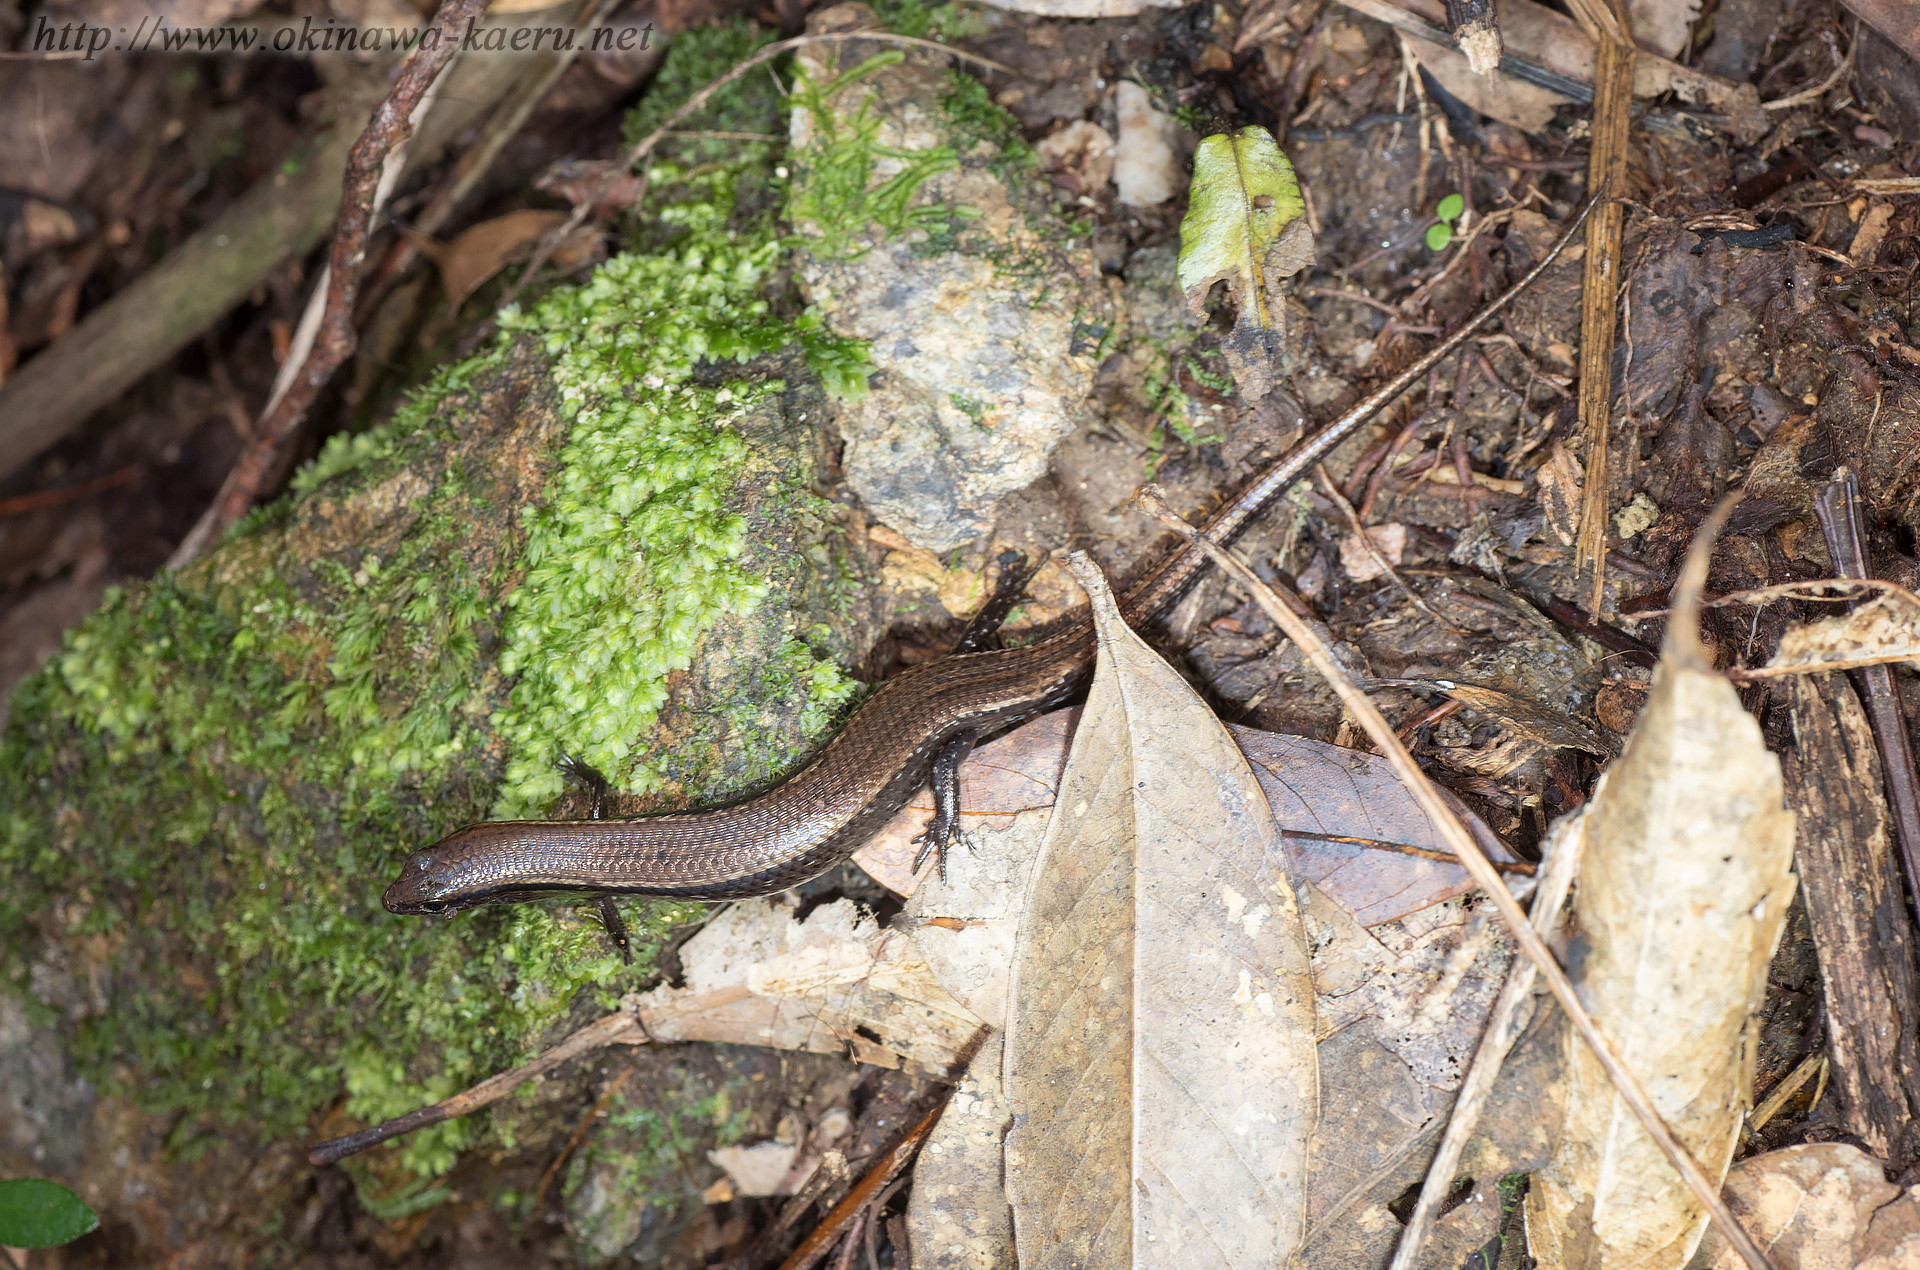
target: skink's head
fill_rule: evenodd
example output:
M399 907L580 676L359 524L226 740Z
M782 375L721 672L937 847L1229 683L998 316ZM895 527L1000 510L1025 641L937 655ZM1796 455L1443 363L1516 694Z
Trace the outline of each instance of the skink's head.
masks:
M460 866L457 848L459 833L415 853L385 892L384 905L391 913L407 915L443 915L478 906L486 901L471 896L465 880L466 870Z

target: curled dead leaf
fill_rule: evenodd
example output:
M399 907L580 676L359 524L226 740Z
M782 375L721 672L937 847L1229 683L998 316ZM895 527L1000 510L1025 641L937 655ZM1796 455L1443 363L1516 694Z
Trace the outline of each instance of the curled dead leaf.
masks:
M513 260L530 250L536 241L568 220L567 213L555 210L521 209L473 226L442 245L416 232L410 235L423 253L433 260L441 275L450 310L457 311L474 292ZM551 262L563 272L589 262L598 249L600 230L585 224L570 234L552 254Z
M1920 605L1909 592L1889 591L1875 596L1849 613L1790 628L1782 637L1775 655L1764 668L1745 672L1744 678L1758 678L1904 662L1920 663Z

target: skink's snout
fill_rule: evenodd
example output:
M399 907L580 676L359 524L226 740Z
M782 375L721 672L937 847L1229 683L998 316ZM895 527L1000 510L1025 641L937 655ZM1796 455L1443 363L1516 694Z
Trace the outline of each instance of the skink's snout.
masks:
M452 912L459 906L448 897L452 884L451 871L444 862L437 859L432 850L418 852L410 858L399 876L385 892L383 903L389 912L404 915L437 915Z

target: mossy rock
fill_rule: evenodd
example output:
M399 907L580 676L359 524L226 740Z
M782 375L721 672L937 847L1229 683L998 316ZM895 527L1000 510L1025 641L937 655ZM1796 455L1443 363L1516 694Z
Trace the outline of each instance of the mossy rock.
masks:
M12 994L0 1032L0 1086L45 1090L8 1099L3 1169L62 1173L85 1193L120 1177L128 1148L150 1166L147 1201L90 1193L135 1249L216 1225L263 1149L287 1166L296 1143L398 1113L510 1066L645 980L664 937L703 905L631 900L637 964L624 967L595 925L564 903L494 908L439 922L387 915L379 896L409 851L465 823L500 815L549 814L563 797L555 760L582 753L641 806L719 802L779 778L833 728L859 689L840 667L865 657L864 577L837 545L837 508L814 495L825 396L810 361L831 371L837 344L775 314L767 295L780 258L774 236L729 229L733 199L721 172L706 177L711 213L676 250L613 259L589 282L508 319L494 348L442 374L380 429L334 442L282 498L185 571L116 592L15 695L0 751L0 954ZM572 1127L564 1096L550 1093L406 1138L361 1166L362 1196L396 1192L409 1212L452 1193L425 1184L479 1143L496 1151Z

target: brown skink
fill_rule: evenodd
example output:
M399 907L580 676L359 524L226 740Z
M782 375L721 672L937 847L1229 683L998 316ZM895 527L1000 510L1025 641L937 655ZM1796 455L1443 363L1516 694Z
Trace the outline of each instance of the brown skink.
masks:
M1052 637L1029 646L960 654L909 668L880 687L820 752L779 786L738 803L707 810L635 818L481 823L464 828L413 855L384 895L385 907L398 914L439 914L566 893L636 894L723 901L775 893L814 877L847 857L907 803L939 759L937 815L928 832L941 847L952 833L952 770L971 741L1066 700L1082 687L1094 666L1095 642L1091 622L1083 615ZM1399 375L1261 472L1207 519L1202 532L1215 543L1231 543L1263 509L1373 415L1418 381L1540 277L1566 247L1597 200L1591 198L1549 252L1515 285ZM1122 613L1136 627L1165 612L1208 567L1204 553L1189 544L1171 553L1121 597Z

